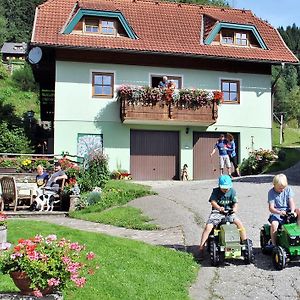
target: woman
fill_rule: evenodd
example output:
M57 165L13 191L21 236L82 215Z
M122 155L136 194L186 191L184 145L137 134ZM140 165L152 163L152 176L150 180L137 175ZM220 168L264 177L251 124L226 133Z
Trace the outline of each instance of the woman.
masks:
M241 176L239 171L237 157L236 150L236 146L235 144L233 135L229 133L226 134L227 143L227 147L226 145L228 155L230 160L231 161L234 167L236 174L238 177Z

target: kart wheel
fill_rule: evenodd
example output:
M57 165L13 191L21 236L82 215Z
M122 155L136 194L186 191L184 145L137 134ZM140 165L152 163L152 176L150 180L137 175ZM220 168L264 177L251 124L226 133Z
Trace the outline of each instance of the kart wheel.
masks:
M263 254L270 254L271 252L271 251L267 249L267 246L269 242L269 239L266 232L265 228L263 228L262 230L261 228L260 235L260 244L261 250Z
M216 239L211 239L210 242L210 255L211 265L214 266L218 266L220 262L220 255L217 244L215 240Z
M251 240L249 239L247 239L245 244L244 257L246 263L249 264L254 262L254 261L253 244Z
M286 262L287 256L286 252L282 247L278 246L273 249L272 258L273 264L276 270L281 270L286 266Z

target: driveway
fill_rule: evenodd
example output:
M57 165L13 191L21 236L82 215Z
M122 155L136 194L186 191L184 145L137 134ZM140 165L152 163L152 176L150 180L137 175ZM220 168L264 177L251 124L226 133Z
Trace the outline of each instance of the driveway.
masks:
M239 199L239 216L243 222L249 238L253 239L255 255L255 263L251 265L245 265L242 260L234 260L226 262L225 266L216 268L210 266L208 252L202 264L197 280L190 289L190 295L192 299L212 300L217 299L233 300L254 299L268 299L293 300L300 299L300 264L291 264L282 271L277 271L272 267L271 257L261 254L259 246L259 229L268 219L267 192L272 186L272 176L244 177L235 181L234 185ZM153 218L153 222L158 224L165 229L177 227L182 227L184 245L173 245L177 247L183 247L194 254L196 254L200 239L200 235L210 211L210 205L208 201L212 188L216 186L216 180L208 181L190 181L180 182L176 181L142 182L144 184L152 186L154 190L158 192L158 196L143 197L130 202L132 206L141 208L145 214ZM292 185L296 196L296 205L300 207L300 186Z

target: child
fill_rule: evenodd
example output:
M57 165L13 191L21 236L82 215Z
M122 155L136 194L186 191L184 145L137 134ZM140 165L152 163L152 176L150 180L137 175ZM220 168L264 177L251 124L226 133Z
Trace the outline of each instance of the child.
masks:
M49 177L48 173L44 172L44 169L42 165L38 165L37 168L36 183L38 188L40 188L45 186L49 178Z
M181 172L181 178L179 178L183 181L185 180L189 180L188 177L188 168L187 164L184 164L183 168Z
M213 189L209 201L212 207L212 211L207 222L201 237L200 248L200 254L199 259L203 260L204 256L204 252L205 244L212 229L220 223L224 217L224 211L229 209L233 210L232 218L234 224L236 224L240 231L241 242L247 239L245 230L242 223L235 214L237 211L238 206L238 202L235 191L232 187L232 181L229 175L221 175L219 178L219 187Z
M271 214L268 220L271 224L271 238L272 246L276 246L276 241L277 231L279 224L283 224L284 220L283 216L287 215L287 211L294 212L295 218L297 215L297 222L300 227L300 209L295 209L295 203L293 198L294 194L292 190L288 185L287 177L283 174L279 174L273 177L273 188L268 192L268 196L269 210Z
M224 175L223 174L224 167L225 165L228 171L228 175L231 175L231 164L229 156L227 152L227 140L226 140L224 135L222 134L221 134L214 147L214 148L210 154L210 157L212 157L216 151L216 149L218 149L219 157L219 163L220 171L220 175Z

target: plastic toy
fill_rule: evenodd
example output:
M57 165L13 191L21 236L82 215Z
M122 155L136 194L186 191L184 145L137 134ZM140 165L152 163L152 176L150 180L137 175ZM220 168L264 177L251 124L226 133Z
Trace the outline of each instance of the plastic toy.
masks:
M245 262L248 264L252 263L254 260L252 242L249 238L241 244L239 230L235 224L233 224L231 214L233 213L232 209L227 211L224 211L224 218L220 224L212 230L208 240L208 250L210 254L210 258L212 266L217 266L224 263L225 259L235 259L243 257Z
M283 225L279 226L277 231L276 246L272 248L270 246L270 241L271 237L270 234L270 224L264 224L260 232L260 241L261 249L264 254L272 254L272 261L274 266L276 270L281 270L286 267L287 263L292 262L300 262L300 228L297 224L293 213L288 212L285 218L286 218Z

